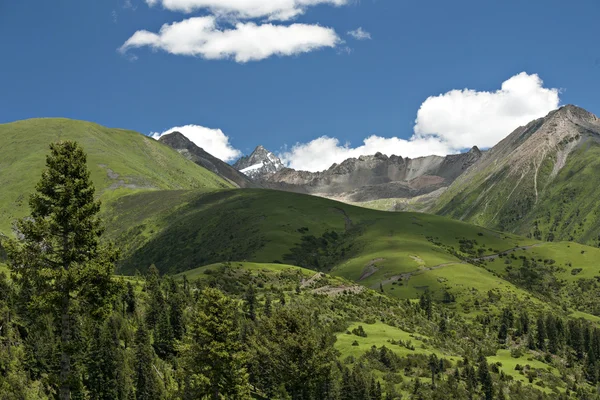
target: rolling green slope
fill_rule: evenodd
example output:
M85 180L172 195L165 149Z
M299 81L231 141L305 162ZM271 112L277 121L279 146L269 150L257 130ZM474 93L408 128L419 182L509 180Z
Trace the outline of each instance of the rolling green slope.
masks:
M153 262L163 272L178 272L222 261L247 261L267 263L279 262L299 265L313 269L330 270L335 274L366 284L376 283L386 277L416 270L421 267L459 261L460 241L464 239L483 255L535 243L531 240L501 233L439 216L415 213L391 213L361 208L313 196L267 190L254 189L201 193L191 191L145 192L123 197L112 203L107 209L105 215L109 233L117 243L129 242L122 271L133 272L136 268L143 271ZM290 251L310 235L317 239L315 243L326 243L325 247L313 248L309 246L306 250L319 255L309 261L289 258ZM323 233L336 231L337 240L324 238ZM457 255L448 252L453 247Z
M44 166L49 143L60 140L76 140L82 145L88 156L88 166L98 194L104 200L108 201L134 191L164 189L194 189L209 190L232 187L231 185L207 170L187 160L169 147L136 132L119 129L110 129L93 123L66 119L45 118L26 120L0 125L0 216L0 232L8 233L13 220L28 213L28 195L33 192Z
M432 210L437 213L491 228L515 233L539 240L553 241L568 240L595 246L600 246L600 216L598 212L598 199L600 195L600 182L597 172L600 168L600 120L586 111L573 106L566 106L517 130L489 151L471 168L457 179L439 199Z

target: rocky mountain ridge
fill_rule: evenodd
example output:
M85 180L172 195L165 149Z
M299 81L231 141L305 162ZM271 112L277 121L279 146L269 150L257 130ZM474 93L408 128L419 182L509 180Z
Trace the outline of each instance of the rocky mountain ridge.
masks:
M241 172L255 181L261 181L268 178L271 175L284 168L285 167L281 160L271 152L267 150L261 145L258 145L255 149L249 156L245 156L239 159L232 167Z
M339 164L333 164L328 170L317 172L299 171L285 167L273 153L259 146L252 154L239 160L234 166L264 187L280 190L311 194L352 203L360 203L388 199L399 199L391 209L402 208L407 199L414 199L424 195L429 195L425 202L430 203L434 199L459 176L482 156L482 152L476 147L465 153L445 156L430 156L411 159L394 155L388 156L381 153L348 159Z
M600 242L600 217L597 211L597 200L600 196L600 180L597 175L600 168L600 119L584 109L571 105L567 105L551 112L546 116L518 128L486 153L472 168L458 178L438 200L432 210L437 213L492 228L515 232L546 240L576 240L597 246Z
M195 144L180 132L176 131L160 137L159 142L167 145L177 151L187 159L211 171L232 183L236 186L242 188L256 188L261 186L250 179L245 175L226 163L210 154Z

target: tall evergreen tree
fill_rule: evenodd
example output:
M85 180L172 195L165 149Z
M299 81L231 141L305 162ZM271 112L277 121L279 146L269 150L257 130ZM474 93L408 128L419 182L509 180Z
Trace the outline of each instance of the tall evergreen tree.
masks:
M543 316L540 315L537 320L536 326L537 330L536 345L538 349L542 351L546 349L545 341L546 337L546 331Z
M239 340L240 332L237 313L237 306L235 301L227 297L218 290L213 288L206 288L201 295L200 300L180 350L182 367L185 374L185 389L186 395L196 398L207 398L218 400L222 398L250 399L249 391L248 375L244 366L246 359L246 355Z
M111 400L116 399L123 400L128 398L131 390L125 357L124 353L120 347L116 323L112 317L101 327L94 329L95 333L92 337L87 364L87 377L86 386L90 392L90 398L93 400Z
M484 356L480 356L478 366L478 374L479 382L481 383L483 392L486 400L492 400L494 395L494 391L493 382L488 366L486 358Z
M50 145L50 153L46 159L46 167L29 202L31 216L20 220L16 224L18 241L8 241L7 249L11 268L18 282L24 285L29 285L32 291L32 305L37 309L51 310L56 319L57 329L60 334L61 351L59 385L59 399L64 400L70 399L73 387L77 385L72 363L79 347L73 345L74 321L77 315L88 314L99 317L107 299L115 294L115 285L110 281L117 254L111 247L101 245L100 240L103 230L98 214L100 210L100 203L94 199L94 190L86 164L86 156L83 150L76 142L62 141Z
M153 400L163 398L161 387L158 376L155 369L155 354L150 342L150 337L148 332L142 323L137 330L135 338L135 352L134 373L135 395L136 400Z

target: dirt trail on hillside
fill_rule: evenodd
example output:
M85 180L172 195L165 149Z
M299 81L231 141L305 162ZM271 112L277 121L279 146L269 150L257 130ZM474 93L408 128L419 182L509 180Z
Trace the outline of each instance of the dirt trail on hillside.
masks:
M372 275L379 270L378 269L376 265L376 263L386 260L383 258L378 258L370 261L365 267L359 279L358 280L359 282L367 278Z
M353 224L352 220L344 209L337 207L331 207L331 210L340 213L344 216L345 222L345 230L348 231L352 228Z
M439 264L431 267L424 267L414 271L390 277L371 286L372 289L378 289L380 285L384 285L398 281L405 281L409 279L413 276L418 275L433 270L439 269L450 265L461 264L465 264L496 259L501 255L507 255L516 251L529 249L543 245L543 243L539 243L531 245L515 247L498 253L481 257L473 258L468 261L458 261Z

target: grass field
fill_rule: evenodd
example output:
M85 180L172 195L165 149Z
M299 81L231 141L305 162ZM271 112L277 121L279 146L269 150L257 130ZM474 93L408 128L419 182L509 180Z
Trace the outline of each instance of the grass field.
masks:
M344 359L349 356L353 356L357 358L366 351L370 350L373 346L378 347L385 346L396 353L401 356L405 356L409 354L430 354L434 353L439 357L444 357L448 359L455 360L451 355L444 354L425 343L428 338L417 334L412 334L401 329L378 322L371 324L361 323L354 323L348 328L348 332L338 334L335 346L340 352L340 358ZM390 344L390 340L401 340L405 342L410 341L415 350L411 350L403 346ZM361 325L368 337L359 336L349 333L354 329ZM353 345L356 341L357 345Z
M600 260L600 249L587 246L572 242L546 242L538 246L525 250L516 251L514 255L518 258L522 256L542 261L549 259L554 260L556 265L562 268L555 275L560 279L572 282L582 278L586 278L590 279L600 275L600 266L597 261ZM499 258L488 264L488 268L500 274L505 273L506 267L506 258L502 259ZM579 271L575 274L571 273L574 269Z
M59 140L75 140L81 144L88 156L87 161L97 193L103 201L109 202L123 195L142 190L175 189L187 189L210 190L232 187L231 185L209 171L187 160L175 151L155 140L133 131L107 128L94 123L60 118L43 118L26 120L0 125L0 142L2 146L0 152L0 187L0 231L8 235L13 220L28 214L28 196L35 190L35 185L41 176L50 143Z

